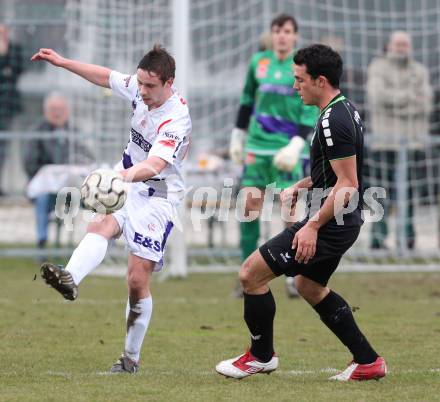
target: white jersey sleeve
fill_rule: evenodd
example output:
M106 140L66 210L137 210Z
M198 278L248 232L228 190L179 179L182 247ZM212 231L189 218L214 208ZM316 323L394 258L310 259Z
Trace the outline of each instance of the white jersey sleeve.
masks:
M159 157L172 165L175 163L176 159L181 160L185 156L189 142L189 135L191 131L190 120L182 118L175 121L171 119L166 120L162 122L158 129L158 134L149 153L149 157L154 156Z
M113 70L110 75L109 82L110 87L115 94L122 98L127 99L131 101L136 97L138 89L137 84L137 76L133 75L123 74Z

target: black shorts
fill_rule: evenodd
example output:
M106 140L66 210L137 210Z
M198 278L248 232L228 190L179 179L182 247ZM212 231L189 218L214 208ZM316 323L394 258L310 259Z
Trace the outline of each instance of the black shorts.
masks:
M264 259L276 276L284 275L291 276L302 275L319 283L326 286L331 276L336 269L343 254L351 247L358 237L360 230L360 226L341 226L334 223L330 223L319 229L317 241L316 252L313 258L306 264L297 262L294 258L296 250L292 250L292 242L296 232L308 222L306 221L296 223L262 245L259 250Z

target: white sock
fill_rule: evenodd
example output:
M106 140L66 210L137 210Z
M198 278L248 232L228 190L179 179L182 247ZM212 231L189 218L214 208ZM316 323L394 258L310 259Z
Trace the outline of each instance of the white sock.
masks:
M107 251L108 241L106 238L98 234L92 233L87 233L74 251L65 269L70 272L76 285L79 285L83 278L96 268L103 260Z
M152 313L153 308L152 297L150 296L146 298L138 300L135 305L130 308L129 301L127 301L126 316L127 322L128 324L128 318L131 310L136 317L129 327L127 323L127 330L125 342L125 355L134 361L138 362L140 358L140 353L144 337L148 328Z

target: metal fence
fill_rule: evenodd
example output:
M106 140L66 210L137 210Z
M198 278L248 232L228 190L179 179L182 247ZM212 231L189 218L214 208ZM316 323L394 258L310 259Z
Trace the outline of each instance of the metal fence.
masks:
M368 108L365 98L365 82L367 69L373 57L380 54L390 32L396 29L406 30L413 35L415 58L428 68L434 95L430 138L422 149L414 152L410 144L402 143L397 152L367 152L366 159L365 183L370 186L382 186L389 192L389 200L384 204L388 226L365 223L360 237L347 261L359 267L378 262L406 265L438 261L439 229L438 203L439 151L439 75L440 57L439 34L440 8L437 1L425 0L421 2L390 0L374 3L358 0L320 2L316 0L251 0L243 2L208 0L187 0L189 16L187 30L189 41L185 68L176 72L187 71L185 86L194 124L193 146L188 164L188 185L210 185L220 193L226 177L232 178L234 188L238 186L240 171L224 158L237 109L240 92L249 59L258 47L258 35L265 30L274 14L285 11L295 14L300 26L300 45L318 41L330 41L343 54L346 72L342 89L354 100L369 124ZM129 106L109 96L109 92L92 86L69 74L41 63L29 63L29 57L41 46L53 48L69 57L104 65L126 72L132 71L138 59L156 41L172 49L177 36L175 2L168 0L152 0L148 2L105 0L36 0L30 1L7 0L0 11L1 21L10 27L13 41L20 44L23 57L23 70L17 82L17 88L21 95L21 111L0 128L0 141L6 150L0 176L1 188L6 195L0 198L1 225L0 243L5 245L1 253L18 253L12 249L20 245L21 252L34 254L35 232L33 205L26 197L28 179L24 172L23 149L31 138L54 135L33 131L42 116L43 97L54 89L65 93L70 100L72 129L63 135L72 143L79 140L94 152L96 163L114 164L128 139ZM238 224L233 218L225 222L217 220L219 211L215 211L212 217L201 221L201 231L194 231L191 220L196 214L189 199L185 215L187 254L196 263L219 264L237 264ZM80 238L85 226L79 218L74 234L61 230L61 245L74 243ZM272 221L263 224L263 238L267 238L282 229L282 222L275 213ZM51 224L51 242L56 235L55 225ZM0 94L0 113L6 109ZM373 244L372 233L378 238L378 244ZM70 152L69 159L74 163L75 153Z

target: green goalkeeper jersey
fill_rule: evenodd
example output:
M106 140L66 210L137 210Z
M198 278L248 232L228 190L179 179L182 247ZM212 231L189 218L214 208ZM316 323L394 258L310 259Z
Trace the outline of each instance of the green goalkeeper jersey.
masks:
M278 59L273 51L265 51L254 54L249 67L244 88L240 100L241 105L251 106L253 110L249 125L245 149L248 152L260 155L273 155L281 148L287 145L292 137L299 134L301 126L313 128L318 117L319 111L317 107L304 105L299 95L293 87L294 82L293 71L293 60L291 55L282 61Z

